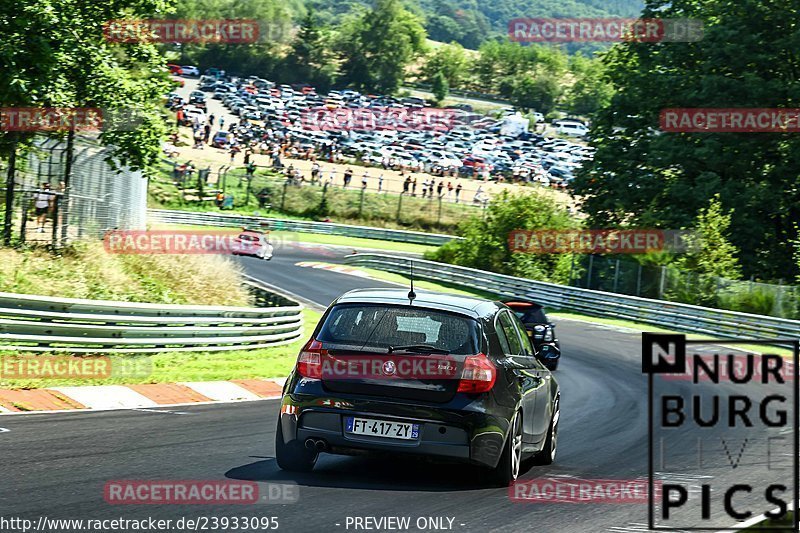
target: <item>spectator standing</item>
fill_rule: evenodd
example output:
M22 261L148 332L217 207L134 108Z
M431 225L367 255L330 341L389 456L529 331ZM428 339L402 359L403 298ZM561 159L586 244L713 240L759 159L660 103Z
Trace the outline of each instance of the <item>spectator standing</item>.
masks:
M37 233L44 233L44 226L46 221L47 215L50 210L53 203L54 195L51 191L49 183L43 183L42 187L38 193L34 197L35 204L34 204L38 225Z
M483 190L482 185L479 185L477 190L476 191L473 199L473 203L481 203L483 200Z
M426 177L424 181L423 180L422 198L426 198L429 186L430 183L428 178Z
M366 190L368 185L368 180L369 176L368 172L365 171L362 177L361 184L362 182L362 190Z
M417 180L416 175L412 180L411 184L412 192L412 196L416 197Z
M314 162L312 166L311 173L311 180L312 184L317 184L320 177L320 165L316 162Z
M215 115L213 114L212 113L209 117L209 124L212 128L213 127L215 120Z
M447 184L447 200L448 202L452 201L452 197L454 188L452 182L453 181L448 181Z
M348 187L352 179L353 173L352 169L348 167L345 171L343 177L344 184L344 188Z
M235 156L241 151L241 148L237 145L235 145L230 148L230 163L233 164L235 160Z
M456 187L455 190L455 203L458 204L460 200L459 201L459 196L463 188L460 182L459 182Z
M443 195L444 183L442 180L440 180L437 186L437 192L438 198L440 198L441 199Z
M384 179L384 175L382 173L379 175L378 182L378 193L381 193L382 191L383 183Z
M408 194L412 182L410 176L408 176L403 183L403 194Z

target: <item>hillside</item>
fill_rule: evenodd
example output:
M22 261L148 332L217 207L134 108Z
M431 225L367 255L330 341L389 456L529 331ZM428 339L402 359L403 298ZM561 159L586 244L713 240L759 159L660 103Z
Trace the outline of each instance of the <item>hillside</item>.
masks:
M556 17L560 18L581 17L636 17L640 12L644 3L639 0L494 0L490 2L482 0L408 0L409 5L426 19L426 28L431 39L444 42L456 41L468 48L477 48L483 41L506 34L509 20L522 17ZM352 0L348 1L328 0L307 0L307 6L315 10L321 18L330 20L349 11L353 6L370 4L369 0Z

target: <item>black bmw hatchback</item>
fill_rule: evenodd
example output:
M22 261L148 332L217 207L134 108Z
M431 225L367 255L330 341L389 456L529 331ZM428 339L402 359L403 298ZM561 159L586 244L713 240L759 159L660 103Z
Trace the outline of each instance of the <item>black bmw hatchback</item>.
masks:
M284 386L276 438L276 459L282 470L311 471L320 453L350 454L368 451L414 454L478 464L490 470L494 481L502 485L510 484L528 464L551 464L555 459L559 420L560 390L552 374L538 361L525 329L513 312L502 303L474 298L420 291L412 300L406 291L397 289L370 289L347 292L330 305L304 348Z

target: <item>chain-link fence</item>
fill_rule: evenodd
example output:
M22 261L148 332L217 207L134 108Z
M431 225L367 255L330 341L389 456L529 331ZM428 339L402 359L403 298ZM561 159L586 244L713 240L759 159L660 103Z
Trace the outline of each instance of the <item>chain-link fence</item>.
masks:
M660 299L737 311L787 318L800 318L800 287L791 285L769 284L744 280L734 280L713 276L708 276L667 266L648 266L633 260L610 256L588 255L576 256L571 271L570 285L578 287L656 299Z
M279 172L270 167L254 165L250 172L240 165L227 165L199 168L172 160L165 160L161 175L151 182L151 195L162 208L234 210L249 213L258 210L261 214L272 213L322 220L328 218L345 222L439 232L454 231L460 222L472 215L483 216L488 203L489 194L461 191L456 180L441 177L427 178L420 175L405 188L402 180L382 179L380 171L375 169L355 171L350 181L345 183L343 173L320 172L316 177L308 173L300 174L301 178L287 178L286 168Z
M141 174L122 167L118 172L106 160L111 154L111 148L102 146L92 137L75 136L72 167L67 177L67 144L65 140L43 137L34 142L26 157L18 157L13 191L10 234L16 242L45 244L60 246L80 237L101 237L108 229L144 229L146 222L147 196L147 181ZM4 211L7 190L4 186L2 192ZM4 177L8 168L2 168Z

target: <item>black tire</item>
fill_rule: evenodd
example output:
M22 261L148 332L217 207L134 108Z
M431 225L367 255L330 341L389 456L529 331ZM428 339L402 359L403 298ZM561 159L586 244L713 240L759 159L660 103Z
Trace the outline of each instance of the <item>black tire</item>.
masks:
M284 444L282 425L279 417L277 425L275 447L277 464L282 470L298 472L308 472L312 471L318 457L318 452L306 449L304 444L296 440Z
M532 457L531 462L534 465L549 465L554 463L557 449L558 431L558 424L560 413L560 407L558 403L556 403L556 409L548 429L548 434L542 450Z
M502 454L497 465L492 472L492 480L497 486L506 487L516 480L521 470L522 456L522 415L517 411L511 421L511 425Z

